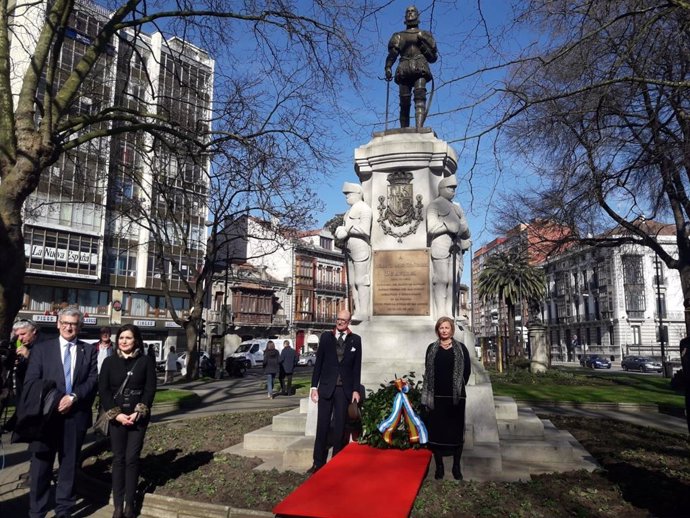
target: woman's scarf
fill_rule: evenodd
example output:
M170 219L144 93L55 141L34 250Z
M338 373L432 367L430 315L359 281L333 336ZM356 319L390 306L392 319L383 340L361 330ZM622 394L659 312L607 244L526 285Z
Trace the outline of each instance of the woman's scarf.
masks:
M116 348L116 353L119 358L126 359L135 358L141 355L141 348L139 347L135 348L131 353L127 354L121 351L118 346L117 350Z
M438 339L430 345L425 360L425 371L422 392L422 404L430 409L434 408L435 359L440 346L440 339ZM462 345L453 338L452 343L454 351L453 382L453 404L457 405L462 396L464 384L464 355Z

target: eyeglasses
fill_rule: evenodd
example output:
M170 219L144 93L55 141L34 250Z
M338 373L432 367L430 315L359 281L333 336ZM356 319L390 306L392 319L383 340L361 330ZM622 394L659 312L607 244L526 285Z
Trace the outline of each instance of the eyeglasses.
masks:
M79 326L79 322L71 322L59 321L59 324L64 327L77 327Z
M336 322L348 322L351 320L347 319L336 319Z

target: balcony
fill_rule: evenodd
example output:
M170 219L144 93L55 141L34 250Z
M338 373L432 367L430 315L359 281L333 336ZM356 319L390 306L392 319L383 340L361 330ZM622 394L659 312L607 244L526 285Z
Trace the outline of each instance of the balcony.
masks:
M313 322L313 316L312 312L299 311L295 311L295 321L298 322Z
M678 321L682 322L685 318L685 315L683 311L662 311L661 316L662 320L673 321ZM655 311L654 316L655 320L659 320L658 312Z
M317 282L315 286L318 291L332 292L335 293L342 294L346 292L346 285L342 283L333 283Z
M271 325L273 319L271 314L259 313L249 313L239 312L234 314L234 318L235 317L232 323L236 326L253 325Z
M627 311L628 319L631 320L644 320L645 318L645 311L643 310L629 310Z

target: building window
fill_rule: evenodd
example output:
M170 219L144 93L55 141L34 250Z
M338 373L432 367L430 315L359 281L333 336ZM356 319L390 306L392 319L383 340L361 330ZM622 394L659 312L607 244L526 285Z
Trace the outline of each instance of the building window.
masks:
M632 343L637 345L641 343L641 331L640 326L631 326L632 336Z
M640 255L627 255L622 257L624 288L625 294L626 308L629 318L644 318L644 312L646 308L644 279L643 270L643 257Z
M26 309L33 311L48 312L53 312L68 306L77 305L82 312L91 315L106 315L108 312L108 306L109 292L96 290L34 285L27 285L25 288L25 299L28 300Z

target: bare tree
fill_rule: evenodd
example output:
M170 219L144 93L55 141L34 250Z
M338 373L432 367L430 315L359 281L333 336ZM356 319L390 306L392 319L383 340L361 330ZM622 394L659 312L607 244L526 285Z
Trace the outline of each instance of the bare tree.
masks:
M538 175L534 189L526 189L510 197L503 210L522 222L537 218L569 230L555 234L562 240L597 246L615 246L625 243L636 243L651 248L667 266L680 272L686 310L686 326L690 334L690 265L690 202L688 195L690 161L690 8L686 2L668 1L627 0L619 2L534 0L529 3L522 19L538 31L542 44L536 58L515 62L505 88L505 105L500 124L510 151L523 158ZM663 226L645 223L649 220L672 221L678 243L677 257L664 248L656 238Z
M82 1L60 0L52 2L0 1L0 336L7 335L20 307L25 266L23 207L42 181L88 203L96 210L104 204L103 187L124 192L129 199L143 198L126 185L126 176L136 177L124 162L118 165L118 179L95 177L95 171L104 170L90 162L106 159L110 139L119 139L122 156L127 156L128 144L135 149L145 148L152 157L174 148L185 156L224 154L230 161L239 148L259 149L273 140L291 151L310 150L313 156L327 156L328 133L313 122L315 114L337 97L339 83L355 77L360 53L351 37L366 14L365 7L316 2L302 9L284 0L231 2L221 0L164 2L143 0L109 1L104 9ZM192 41L214 57L214 109L210 117L193 105L186 112L204 114L202 118L177 119L173 105L188 102L169 93L166 98L150 98L151 85L157 78L143 65L150 41L143 33L144 28L168 35L174 34L183 40L161 38L169 53L183 54L189 48L182 40ZM111 71L117 58L118 73L130 74L126 89L116 93ZM85 23L79 12L96 9L103 15L100 23ZM203 284L205 263L197 265L193 278ZM178 77L179 87L188 90L198 88L185 77ZM276 168L271 181L275 182L285 169ZM293 187L299 184L299 175L288 176ZM231 174L229 168L224 183L238 181ZM177 173L166 170L166 181L172 181ZM31 210L50 210L39 203ZM154 199L162 212L165 201ZM251 102L254 110L242 110ZM287 199L288 189L279 189ZM172 233L174 222L165 229Z
M180 164L195 158L167 152L154 160L158 172L150 177L151 183L144 185L141 177L133 177L138 195L128 199L126 203L112 202L110 214L116 217L109 227L125 231L114 232L113 239L127 240L130 228L144 229L137 239L129 242L133 248L145 247L153 262L151 285L164 291L167 307L173 320L185 330L188 352L193 351L201 331L202 319L214 273L221 262L226 269L233 262L271 254L284 245L296 229L304 228L312 223L312 211L319 207L315 195L303 182L309 183L309 164L320 155L317 149L311 155L305 146L288 145L279 131L256 139L249 145L227 142L215 153L212 165L196 189L181 189L176 176L164 173L171 170L168 161L173 160ZM235 257L234 241L249 239L262 244L252 249L250 257ZM234 228L250 215L261 223L256 232L249 226L249 235ZM189 354L187 377L191 379L196 371L196 355ZM181 308L174 300L181 292L189 302L189 307Z

